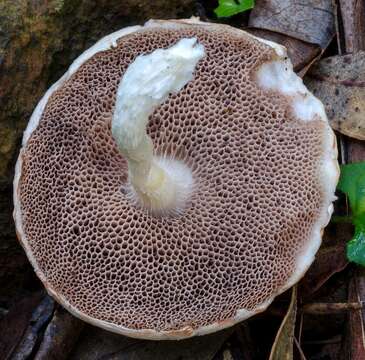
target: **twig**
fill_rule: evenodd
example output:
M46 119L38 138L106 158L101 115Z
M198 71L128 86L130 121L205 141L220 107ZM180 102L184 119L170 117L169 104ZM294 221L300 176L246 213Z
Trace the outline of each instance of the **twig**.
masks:
M301 312L307 314L314 314L318 315L323 314L340 313L348 311L353 311L362 309L363 306L362 303L354 302L356 303L313 303L304 305L301 309Z
M295 338L297 337L294 337L294 341L296 345L298 351L301 358L301 360L306 360L306 358L303 351L302 350L300 345L297 339Z
M331 314L341 313L349 311L356 311L364 308L361 302L352 302L350 303L309 303L304 305L298 309L299 313L304 314L322 315ZM267 316L267 315L275 317L281 317L285 316L285 309L279 306L273 307L273 306L260 315L262 316ZM298 338L301 339L301 333L299 332Z
M342 165L347 163L346 152L346 144L345 139L343 134L339 133L338 136L339 142L338 142L340 153L340 164Z
M300 316L299 329L298 333L298 337L299 345L301 344L302 335L303 325L303 313L301 313Z
M338 335L334 337L329 339L323 340L317 340L303 341L303 344L308 345L322 345L340 343L342 340L342 336L340 335Z

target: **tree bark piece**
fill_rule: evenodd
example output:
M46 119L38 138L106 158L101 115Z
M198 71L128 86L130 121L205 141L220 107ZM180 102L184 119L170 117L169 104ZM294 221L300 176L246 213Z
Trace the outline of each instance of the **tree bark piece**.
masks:
M361 50L365 50L365 2L362 0L339 0L340 7L345 41L345 47L346 53L355 53Z

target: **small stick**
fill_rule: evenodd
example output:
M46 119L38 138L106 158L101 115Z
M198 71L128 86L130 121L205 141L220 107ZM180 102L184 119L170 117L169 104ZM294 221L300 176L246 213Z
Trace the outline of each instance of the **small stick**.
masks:
M301 312L307 314L319 314L317 315L323 314L340 313L348 311L353 311L362 309L363 307L362 303L356 302L352 303L313 303L304 305L301 309Z
M301 347L297 339L295 338L297 337L294 337L294 341L296 345L298 351L301 358L301 360L306 360L306 358L302 349L301 348Z
M323 340L317 340L307 341L303 341L303 344L310 345L320 345L333 344L338 343L342 341L342 336L340 335L338 335L334 337L329 339Z
M298 342L300 346L301 344L302 338L303 322L303 313L301 313L300 316L299 328L298 337Z

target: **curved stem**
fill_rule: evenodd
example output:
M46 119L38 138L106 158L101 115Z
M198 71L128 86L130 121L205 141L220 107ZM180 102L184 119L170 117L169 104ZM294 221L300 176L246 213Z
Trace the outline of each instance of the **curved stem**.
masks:
M118 87L116 103L112 123L112 134L117 143L119 149L128 161L129 182L139 203L150 210L159 212L180 210L186 200L180 197L187 197L192 180L190 170L184 165L175 160L163 161L154 155L152 141L146 132L146 128L149 117L157 107L166 100L170 93L175 93L181 90L193 77L193 73L198 62L204 55L204 47L197 43L196 38L182 39L175 45L167 49L158 49L148 55L139 56L127 69Z

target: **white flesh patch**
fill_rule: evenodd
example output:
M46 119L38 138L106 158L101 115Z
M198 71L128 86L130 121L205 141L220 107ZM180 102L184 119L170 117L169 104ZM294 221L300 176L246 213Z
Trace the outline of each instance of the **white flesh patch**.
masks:
M305 121L310 121L316 118L316 114L321 120L326 120L325 110L323 104L315 97L308 90L303 83L302 79L293 72L293 67L289 59L285 58L265 63L264 63L257 72L257 78L259 86L264 89L277 91L292 98L291 104L293 112L298 119Z
M148 120L153 111L168 98L169 94L179 92L193 77L193 73L199 60L205 55L204 47L198 43L196 38L184 38L168 49L158 49L147 55L138 56L128 68L121 80L118 88L115 108L112 123L112 134L118 145L119 149L128 161L129 183L129 196L136 202L153 213L170 214L179 214L184 208L191 195L193 183L191 171L187 166L178 161L171 158L163 160L154 156L152 142L146 131Z

